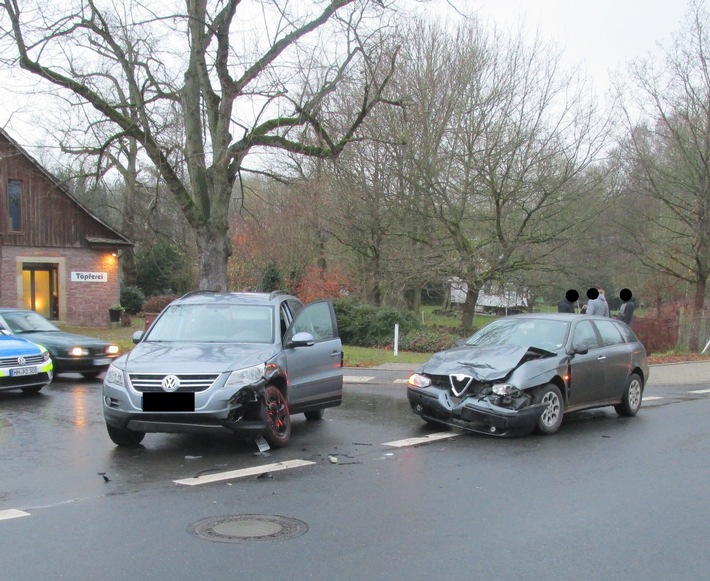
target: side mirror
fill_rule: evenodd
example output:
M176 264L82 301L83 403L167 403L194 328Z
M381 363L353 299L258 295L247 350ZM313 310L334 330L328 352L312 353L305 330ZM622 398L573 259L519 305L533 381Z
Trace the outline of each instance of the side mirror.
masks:
M573 346L570 355L574 356L575 355L584 355L588 353L589 349L585 346Z
M315 344L315 339L313 335L307 332L297 332L286 345L287 348L291 348L311 346Z
M143 337L145 333L144 330L137 330L132 336L132 342L135 344L139 343Z

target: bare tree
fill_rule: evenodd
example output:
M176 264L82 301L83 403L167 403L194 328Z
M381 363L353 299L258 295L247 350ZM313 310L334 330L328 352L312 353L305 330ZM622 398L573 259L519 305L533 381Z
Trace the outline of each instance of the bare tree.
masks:
M341 0L294 2L283 0L263 0L260 15L248 10L255 5L237 0L185 0L183 11L173 2L151 4L135 0L105 4L99 0L75 0L53 4L2 0L3 58L73 96L76 106L91 106L113 128L108 142L127 137L140 144L197 236L200 289L225 289L229 244L229 211L234 187L238 187L248 154L277 150L324 158L339 156L373 108L381 102L394 62L380 66L380 19L385 9L383 0ZM330 104L342 86L358 99L349 116L335 115ZM176 128L176 118L182 131L178 145L167 127ZM259 28L243 29L246 22L260 22Z
M663 274L691 284L693 312L689 343L690 350L698 350L700 346L699 334L710 268L710 51L710 16L703 1L693 1L683 30L676 35L662 62L648 60L635 62L627 76L630 87L619 87L626 97L623 109L628 134L621 146L626 158L626 200L630 218L637 243L636 254L644 264Z
M603 174L593 170L593 163L598 160L608 134L608 124L585 94L585 88L574 76L562 70L558 53L536 41L529 45L522 36L504 34L495 30L489 35L471 23L460 26L453 36L437 26L420 26L409 34L410 42L403 49L403 61L408 67L404 77L409 80L408 137L415 170L411 177L418 202L414 205L427 214L431 242L447 250L448 259L440 261L439 274L458 277L468 286L461 327L470 331L479 292L488 281L506 282L512 273L537 268L588 225L598 210L594 201L599 197Z

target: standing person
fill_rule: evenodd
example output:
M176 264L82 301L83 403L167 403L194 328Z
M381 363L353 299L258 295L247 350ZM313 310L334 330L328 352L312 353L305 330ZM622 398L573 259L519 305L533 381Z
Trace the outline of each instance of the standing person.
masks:
M618 318L628 325L630 325L633 318L635 307L634 303L632 299L632 294L630 290L625 288L620 293L620 297L623 301L620 307L619 314Z
M578 300L580 294L576 291L571 289L567 291L564 297L557 303L558 312L565 313L575 313L575 309L574 302Z
M605 297L605 292L603 288L599 287L592 287L587 291L587 295L590 300L587 304L586 314L591 315L598 315L608 317L610 316L609 307Z

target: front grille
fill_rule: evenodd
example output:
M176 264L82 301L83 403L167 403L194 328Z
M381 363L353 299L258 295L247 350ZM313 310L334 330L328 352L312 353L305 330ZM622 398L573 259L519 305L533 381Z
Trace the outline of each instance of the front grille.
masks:
M451 379L450 375L431 375L430 377L433 386L450 392L452 388ZM478 395L484 388L488 387L488 384L473 380L465 391L465 395ZM463 386L457 386L458 390Z
M179 379L180 385L177 392L201 392L210 388L221 374L213 373L211 374L173 374ZM170 374L142 374L132 373L128 375L134 389L142 393L149 392L160 392L164 391L162 387L162 380Z
M40 364L46 361L42 353L35 355L31 355L23 356L24 360L22 364L18 362L18 356L6 357L0 358L0 367L15 367L23 365L29 365Z

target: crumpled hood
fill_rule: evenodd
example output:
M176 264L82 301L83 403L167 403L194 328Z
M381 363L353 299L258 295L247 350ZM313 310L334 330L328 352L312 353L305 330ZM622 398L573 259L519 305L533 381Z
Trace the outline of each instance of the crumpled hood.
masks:
M508 345L501 345L478 347L464 345L460 347L455 348L435 354L432 358L421 367L421 372L431 375L449 375L459 373L470 375L478 382L487 382L502 379L518 366L528 352L530 348Z
M271 345L211 343L140 342L129 353L119 358L115 364L131 373L166 373L209 372L220 373L244 368L266 362L275 355L275 347Z

